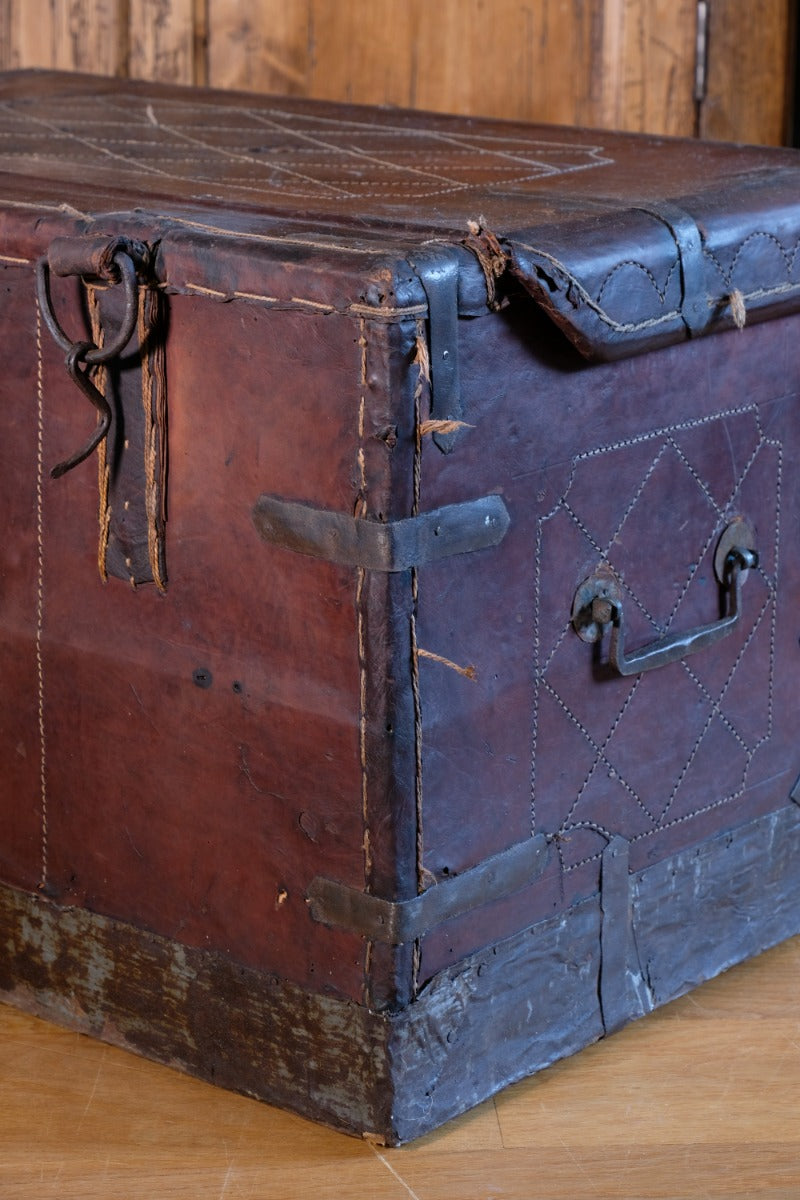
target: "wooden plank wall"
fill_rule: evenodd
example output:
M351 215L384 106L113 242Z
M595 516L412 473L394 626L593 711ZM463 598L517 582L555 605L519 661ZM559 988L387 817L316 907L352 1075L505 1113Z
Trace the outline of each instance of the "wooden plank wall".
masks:
M43 66L289 94L665 133L778 143L785 139L793 0L708 0L710 15L708 93L700 106L694 98L694 75L697 0L241 0L0 0L0 68Z

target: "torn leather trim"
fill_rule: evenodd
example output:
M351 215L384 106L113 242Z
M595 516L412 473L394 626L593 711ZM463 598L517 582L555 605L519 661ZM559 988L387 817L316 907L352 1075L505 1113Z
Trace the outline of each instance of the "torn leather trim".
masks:
M459 252L448 247L441 247L434 252L415 255L412 264L422 284L428 302L428 328L431 375L431 417L436 420L460 421L463 417L460 387L458 349L459 293ZM447 432L434 432L433 441L444 454L452 452L461 431Z
M745 172L727 181L724 190L714 189L668 200L619 202L612 197L594 199L584 213L574 211L567 196L555 219L522 229L503 231L501 241L509 256L509 270L586 359L612 361L681 342L691 336L741 327L744 315L748 325L800 310L800 272L797 251L800 228L800 209L797 199L800 171L787 170Z
M549 859L548 842L542 834L512 846L461 874L437 883L418 896L406 901L390 901L322 877L312 880L307 895L312 917L320 923L349 930L371 940L397 945L409 943L423 937L438 925L494 901L511 895L536 879L543 871Z
M428 511L413 517L384 522L355 518L344 513L329 511L263 494L254 507L252 516L257 531L265 541L302 554L336 563L384 572L399 572L452 556L495 546L501 542L510 524L510 516L501 497L493 495Z

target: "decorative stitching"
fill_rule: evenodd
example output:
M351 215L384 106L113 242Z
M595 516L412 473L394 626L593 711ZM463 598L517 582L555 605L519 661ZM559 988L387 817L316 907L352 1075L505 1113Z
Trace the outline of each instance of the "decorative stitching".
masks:
M552 268L566 280L570 287L576 291L586 306L594 312L601 321L618 333L632 333L666 324L681 317L680 311L675 309L658 317L650 318L640 322L620 322L613 319L591 295L583 284L557 258L538 248L519 241L516 245L518 249L526 250L550 264Z
M555 272L560 275L601 322L617 333L635 333L661 326L671 322L681 320L680 310L674 309L664 314L637 322L622 322L612 318L592 296L576 276L557 258L541 249L526 243L518 242L515 246L549 263ZM800 283L786 283L763 287L741 294L745 302L794 293L800 291ZM711 252L704 250L705 254L715 262L729 288L727 275ZM716 307L721 298L709 298L709 307ZM754 237L763 235L756 233L747 236L743 245ZM773 236L765 233L765 237Z
M7 102L0 107L16 130L28 125L71 140L99 158L121 163L138 172L194 184L221 183L228 193L239 191L312 198L327 194L353 200L379 196L382 186L416 199L466 191L476 187L470 175L481 168L476 156L495 160L497 173L511 177L480 183L489 190L517 187L545 176L568 173L609 164L600 147L546 142L540 139L485 137L450 139L461 155L461 164L450 162L458 178L438 173L435 156L425 150L449 139L445 131L384 126L376 128L353 122L318 122L308 116L275 109L234 109L239 126L204 125L200 137L197 125L181 121L187 107L175 101L150 101L132 97L102 98L107 110L126 114L126 134L139 123L144 137L111 138L102 134L122 125L106 119L93 119L95 100L76 99L69 118L41 103L36 113ZM253 139L265 128L282 136L284 143L263 156L240 146L250 132ZM244 179L208 177L222 161L243 163L253 172ZM187 144L205 151L204 171L180 172L175 168L197 165L197 156L175 159L170 152ZM357 174L350 161L371 163L371 174ZM314 157L326 159L315 173L306 146ZM148 136L156 130L168 136L168 142ZM376 179L376 168L392 180ZM374 151L385 151L388 143L392 157ZM206 114L221 111L208 105ZM132 155L125 152L126 147L139 152ZM34 141L44 136L34 131Z
M356 303L338 308L331 305L299 297L285 298L236 290L231 293L186 281L183 285L165 284L160 286L202 295L225 302L237 299L257 302L286 309L294 307L308 309L316 313L362 316L377 320L385 319L389 321L427 315L427 305L422 304L399 307L383 307L377 308L361 303Z
M40 753L41 854L40 891L46 888L48 876L48 804L47 781L47 745L45 723L45 700L43 650L44 596L43 459L44 413L42 330L39 306L36 301L36 345L37 367L36 382L37 404L37 453L36 508L37 560L35 652L36 656L38 722Z
M749 403L738 407L723 410L710 416L700 417L661 427L655 430L582 452L573 459L576 464L602 454L636 445L674 433L692 429L729 417L733 417L748 413L753 414L758 422L758 411L755 405ZM557 504L552 512L557 511Z
M764 740L768 740L772 736L774 712L774 686L775 646L777 619L777 603L779 572L779 551L782 493L782 480L783 454L782 447L776 440L770 440L765 443L776 448L778 460L777 469L775 534L773 554L774 564L773 593L776 599L773 605L770 632L770 665L768 687L768 709L767 732Z
M564 510L600 557L601 562L605 562L614 539L603 549L565 499L562 505ZM632 590L625 580L624 575L621 571L615 571L615 576L630 598L656 630L660 628L654 617L650 613L639 598Z
M531 726L531 829L536 827L536 762L538 754L539 693L542 688L551 695L572 724L577 728L594 753L592 766L561 824L557 837L564 837L572 828L591 828L591 822L568 823L595 772L601 764L613 770L618 781L647 814L653 827L632 837L635 842L737 799L741 794L754 754L772 735L774 712L774 687L778 550L780 535L782 448L778 441L764 437L758 407L751 404L679 423L578 454L574 459L563 496L538 521L534 569L536 602L533 629L534 661L534 691ZM697 561L689 567L687 579L667 621L669 627L697 570L718 533L718 525L735 500L759 457L768 445L777 452L775 543L775 571L773 580L761 569L768 593L716 700L686 662L681 665L711 709L660 815L655 818L629 783L604 753L633 699L643 676L638 677L601 744L593 737L545 676L570 626L566 624L543 668L539 665L541 653L538 598L541 593L541 562L545 524L560 511L566 511L604 560L614 540L604 553L567 501L579 464L602 454L656 439L665 439L615 531L616 538L668 445L675 451L718 518ZM675 442L675 433L736 417L752 417L759 440L735 480L726 505L720 507L682 449ZM737 792L668 822L668 813L715 718L721 721L746 753L742 786ZM761 627L767 610L771 608L767 731L750 748L721 707L743 657ZM600 858L599 852L564 868L568 872Z
M746 640L741 648L718 697L712 704L704 726L695 743L661 814L659 818L659 824L663 823L686 776L715 717L744 654L751 643L760 625L767 608L774 602L774 594L770 591ZM752 756L749 756L745 765L744 777L746 777Z
M724 515L722 509L714 498L705 482L703 481L674 438L670 436L667 441L680 459L710 503L720 517Z
M647 816L650 822L655 823L656 819L646 806L636 791L625 779L619 771L606 757L604 752L638 687L638 679L633 686L625 704L618 714L611 731L607 736L602 746L598 745L596 741L548 681L544 680L544 687L571 721L579 730L597 756L558 832L563 833L566 828L573 828L565 824L578 804L596 769L601 764L607 766L615 779L631 797Z
M748 756L760 745L763 738L751 749L725 713L718 711L716 715L723 725ZM701 693L704 699L712 706L715 702L712 694L692 669L690 661L683 659L681 664L693 683Z
M603 293L614 276L622 269L629 266L636 267L647 276L659 298L662 305L666 302L666 294L673 275L678 268L679 264L677 258L668 270L663 289L658 284L651 270L644 264L636 260L628 259L620 262L614 266L604 279L597 296L598 303L602 302Z

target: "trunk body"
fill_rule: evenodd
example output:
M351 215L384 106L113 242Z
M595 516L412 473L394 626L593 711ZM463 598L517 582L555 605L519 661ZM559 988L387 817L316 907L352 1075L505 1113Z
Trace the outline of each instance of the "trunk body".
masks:
M2 705L0 709L0 996L15 1004L343 1129L396 1144L419 1135L518 1078L572 1052L800 928L800 746L796 734L798 443L798 162L795 154L339 107L26 72L0 79L0 303L6 335L0 431ZM76 466L50 478L85 442L105 405L111 428ZM132 335L112 354L129 312Z

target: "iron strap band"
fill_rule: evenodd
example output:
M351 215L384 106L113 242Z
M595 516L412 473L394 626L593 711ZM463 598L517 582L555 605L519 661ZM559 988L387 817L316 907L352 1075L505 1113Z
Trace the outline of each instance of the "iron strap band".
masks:
M405 901L391 901L322 877L312 880L307 895L312 917L320 923L348 930L374 941L396 945L411 943L446 921L513 894L541 876L549 858L548 842L542 834L514 845L459 875L438 882L416 897Z
M501 497L491 495L425 512L417 516L385 522L355 518L344 513L325 510L263 494L256 503L252 515L257 532L266 541L300 553L332 562L384 572L399 572L451 556L494 546L501 542L510 524L509 514Z

